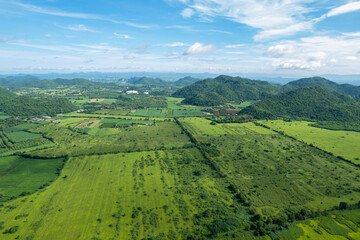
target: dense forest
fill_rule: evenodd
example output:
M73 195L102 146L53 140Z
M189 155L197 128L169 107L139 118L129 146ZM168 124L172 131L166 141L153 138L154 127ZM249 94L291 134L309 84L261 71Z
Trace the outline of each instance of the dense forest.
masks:
M70 112L76 110L76 108L69 100L62 98L34 98L23 96L18 96L10 91L0 87L0 112L13 116L19 116L28 117L32 116L53 115L60 113L65 113Z
M199 81L193 84L176 91L173 95L175 97L181 97L186 99L182 103L194 105L208 106L221 105L231 102L241 102L247 100L262 100L279 92L281 87L264 81L252 80L239 77L233 77L221 75L216 78Z
M360 97L360 86L356 86L349 84L338 84L336 83L321 77L314 77L310 78L305 78L294 81L288 83L283 86L283 90L284 92L304 87L310 87L319 86L329 91L333 92L337 92L349 95L353 97Z
M241 113L251 115L259 119L271 119L280 118L301 119L327 121L355 121L360 119L360 106L358 102L349 96L334 92L330 92L318 86L314 87L308 88L301 88L288 92L273 96L262 101L256 103L244 109Z

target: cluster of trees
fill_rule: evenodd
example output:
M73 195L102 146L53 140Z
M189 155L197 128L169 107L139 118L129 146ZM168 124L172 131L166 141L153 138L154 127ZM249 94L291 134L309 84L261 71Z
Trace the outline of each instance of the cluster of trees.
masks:
M133 95L125 96L126 95L121 95L117 97L116 106L130 108L166 108L167 106L167 102L163 99L155 99L155 101L152 97L148 96L141 95L137 96Z
M242 110L241 113L253 116L258 119L268 119L285 118L298 120L302 119L309 120L332 121L356 121L360 120L360 104L354 99L352 97L335 92L330 92L318 86L314 87L308 88L301 88L288 92L273 96L262 101L254 104Z
M234 101L237 102L241 102L245 100L261 100L280 92L281 87L264 81L253 80L237 77L233 77L221 75L216 78L198 81L177 91L172 95L175 97L182 97L186 99L182 103L203 106L208 106L223 105L228 102Z
M62 98L34 98L23 96L19 96L3 88L0 88L0 111L12 116L30 117L31 116L53 115L61 113L65 113L73 111L77 109L69 100Z

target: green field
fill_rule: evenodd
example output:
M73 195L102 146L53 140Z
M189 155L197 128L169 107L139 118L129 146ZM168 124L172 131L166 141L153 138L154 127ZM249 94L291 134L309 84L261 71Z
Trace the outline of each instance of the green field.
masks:
M157 118L166 117L165 109L138 109L134 112L129 113L130 116L135 116L152 117Z
M323 129L310 126L311 122L300 121L286 122L278 120L280 121L261 121L261 123L273 129L278 131L282 131L286 134L300 140L313 145L326 151L332 153L336 156L340 156L357 164L360 164L360 149L359 145L360 141L360 132L346 131L339 131Z
M14 196L18 196L23 193L27 194L32 192L36 190L43 185L48 183L56 178L57 174L57 170L63 163L63 159L38 159L26 158L18 156L10 156L6 157L0 157L0 202L8 199Z
M240 230L248 225L249 217L245 209L235 202L221 179L216 177L210 167L203 163L201 154L195 149L186 150L150 152L71 158L58 179L43 192L21 198L5 204L0 210L0 218L3 222L2 228L6 230L18 225L18 231L14 234L6 234L0 233L1 239L13 239L16 235L23 239L104 239L156 239L194 239L215 236L224 231ZM242 238L241 231L233 232L233 237ZM218 227L221 222L223 227Z
M2 120L10 118L12 116L4 115L0 115L0 120Z
M139 151L161 149L181 148L185 145L190 143L188 137L181 133L181 129L173 122L158 122L153 126L137 126L125 128L120 131L115 135L107 135L102 131L94 133L95 134L104 136L95 136L88 134L79 133L73 129L57 124L46 125L36 129L35 133L40 133L54 141L59 146L55 148L42 150L31 153L31 156L39 156L44 157L48 156L55 157L59 157L67 155L73 156L97 154L112 153Z
M20 142L35 139L43 137L41 136L43 135L31 133L22 131L18 131L16 132L12 132L7 134L8 137L11 141L16 142Z
M242 200L253 207L261 216L281 216L288 211L295 212L299 211L303 208L313 211L331 209L342 201L353 203L357 202L360 197L359 188L360 188L358 168L320 150L252 123L243 123L221 124L211 125L209 120L198 118L185 118L179 120L182 124L199 143L213 161L219 170L234 186L240 194Z

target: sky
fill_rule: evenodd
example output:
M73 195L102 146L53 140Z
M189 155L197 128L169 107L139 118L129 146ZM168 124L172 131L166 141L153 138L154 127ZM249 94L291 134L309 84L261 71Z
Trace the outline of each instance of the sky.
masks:
M332 74L360 74L360 1L338 0L177 0L37 0L30 1L25 0L0 0L0 73L92 72L180 72L199 73L203 72L216 73L272 73L309 75Z

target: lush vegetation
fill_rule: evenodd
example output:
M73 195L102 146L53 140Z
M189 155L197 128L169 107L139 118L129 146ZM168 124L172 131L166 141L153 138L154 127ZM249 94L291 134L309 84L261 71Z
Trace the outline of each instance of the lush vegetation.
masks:
M280 86L275 85L264 81L257 81L238 77L220 76L214 79L208 79L200 81L176 91L172 96L177 97L186 98L183 102L185 104L189 104L201 106L206 106L223 105L229 102L238 102L238 103L249 100L262 100L280 91Z
M283 91L288 91L304 87L310 87L319 86L329 91L334 92L338 92L340 93L349 95L353 97L359 98L360 96L360 86L356 86L349 84L338 84L336 83L321 77L314 77L310 78L305 78L294 81L288 83L283 86Z
M360 104L351 97L335 92L330 92L320 87L314 87L310 88L302 88L270 97L262 101L256 103L244 109L241 113L251 115L259 119L273 119L277 118L300 119L327 121L357 121L360 117Z
M21 96L18 96L11 92L5 89L0 88L0 111L12 116L23 116L27 117L31 116L54 115L60 113L65 113L70 112L76 110L76 108L69 100L62 98L33 98Z
M11 114L0 109L0 239L145 239L188 239L359 239L360 198L359 101L348 96L328 91L320 87L300 88L277 95L283 88L269 83L225 76L201 81L188 77L173 83L151 78L136 78L111 84L99 84L81 79L69 80L41 80L26 76L19 79L0 79L0 84L26 80L38 86L37 82L44 81L41 88L14 87L16 94L0 88L1 99L27 99L29 103L65 99L77 106L79 112L47 116ZM168 97L177 90L184 91L190 96ZM195 98L197 106L188 104L187 99ZM126 90L137 90L140 94L126 94ZM187 89L178 87L192 83ZM293 119L305 119L314 121L297 121ZM14 106L8 101L4 106ZM284 119L280 120L255 120L260 119ZM215 105L206 107L198 105Z

